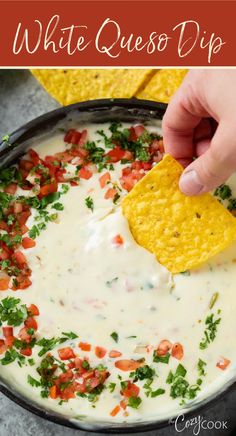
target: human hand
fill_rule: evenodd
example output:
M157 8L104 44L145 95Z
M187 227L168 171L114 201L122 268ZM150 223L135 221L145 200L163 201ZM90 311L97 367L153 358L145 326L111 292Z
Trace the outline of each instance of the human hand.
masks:
M185 168L179 184L181 191L187 195L195 195L212 190L227 180L236 168L236 70L226 69L199 69L190 71L187 75L179 89L175 94L170 102L163 120L163 134L165 150L180 162Z

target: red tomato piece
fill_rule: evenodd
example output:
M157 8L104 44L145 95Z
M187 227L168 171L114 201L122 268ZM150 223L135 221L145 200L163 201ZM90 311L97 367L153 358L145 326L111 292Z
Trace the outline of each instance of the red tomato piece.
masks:
M17 184L13 183L10 184L4 188L4 192L5 192L11 195L14 195L17 189Z
M143 363L133 360L123 359L115 362L115 366L119 369L123 371L131 371L135 370L140 367L143 366Z
M13 327L4 326L6 327L2 327L3 336L6 338L10 337L8 336L13 336Z
M30 161L25 159L21 159L19 163L19 167L24 170L28 173L34 166L33 162ZM26 177L27 177L28 174L25 173Z
M12 348L14 344L14 342L16 338L13 336L9 336L5 339L5 343L7 347L8 348Z
M51 399L56 399L58 395L57 391L57 387L58 386L54 385L50 387L49 390L49 395Z
M96 346L95 349L95 354L98 358L102 358L106 355L107 351L105 348L98 346Z
M109 353L109 357L112 358L116 358L121 356L122 354L122 353L116 350L111 350Z
M110 413L111 416L114 417L119 413L121 409L120 406L121 405L116 405L112 410Z
M5 221L1 220L0 221L0 230L3 230L9 232L9 227Z
M109 181L110 183L111 177L109 172L107 172L105 173L99 178L99 182L102 189L106 186Z
M25 255L20 251L15 251L12 257L15 262L20 266L22 266L26 264L27 262Z
M4 340L0 339L0 355L5 353L7 349L7 347Z
M22 327L24 328L21 328L18 335L21 340L25 342L30 343L32 338L32 337L28 332L27 333L28 329L27 327Z
M74 144L78 144L80 140L81 136L81 134L80 132L75 130L76 129L70 129L66 134L64 138L64 142Z
M171 353L173 357L179 360L181 360L182 359L184 355L184 351L183 346L179 343L174 343L172 348L172 352Z
M172 347L172 345L170 341L168 340L162 340L159 344L157 348L156 352L158 356L164 356L169 352Z
M114 199L114 198L117 193L117 189L113 188L109 188L106 192L104 198L107 199Z
M119 234L116 235L116 236L112 238L112 243L117 246L123 245L124 242L122 236Z
M83 146L86 144L88 135L88 131L86 129L82 131L81 136L79 140L78 145ZM87 152L86 153L87 155Z
M43 186L40 189L39 197L41 198L55 192L57 192L58 186L58 185L55 179L54 181Z
M124 158L125 152L126 151L122 149L118 146L115 147L107 153L106 154L107 158L108 156L109 162L117 163L115 162L117 162Z
M89 343L81 342L79 344L79 348L84 351L91 351L91 345Z
M9 251L3 248L0 248L0 260L4 260L9 259L10 255Z
M231 362L229 359L222 357L218 360L218 361L216 365L219 369L224 370L228 367Z
M30 279L25 275L18 275L16 281L18 283L14 284L14 282L12 288L14 290L23 289L21 290L28 288L32 283Z
M37 152L35 150L31 149L28 152L29 155L32 162L33 162L34 166L37 166L40 162L41 161L39 156Z
M36 242L32 239L28 237L24 237L22 240L22 245L24 249L26 249L34 247L36 244Z
M31 317L28 317L24 322L25 327L28 329L32 329L37 330L38 328L37 322L36 322L35 318Z
M0 278L0 291L4 291L9 289L9 287L10 277L5 277L3 278L4 277Z
M58 350L58 354L61 360L68 360L76 357L76 355L74 353L73 349L69 347L66 347Z
M140 389L137 385L129 381L128 380L126 387L121 391L122 395L123 395L128 398L131 397L137 397L139 395Z
M17 214L17 219L21 227L22 226L26 224L24 223L26 223L28 219L31 214L30 210L26 211L24 211L19 214Z
M32 316L39 316L40 313L38 307L36 305L32 304L27 308L27 310L31 317Z
M80 169L78 173L78 174L80 178L88 180L89 179L92 177L93 173L89 170L84 167Z
M25 348L24 348L20 350L20 354L21 354L28 357L32 355L32 349L29 347Z

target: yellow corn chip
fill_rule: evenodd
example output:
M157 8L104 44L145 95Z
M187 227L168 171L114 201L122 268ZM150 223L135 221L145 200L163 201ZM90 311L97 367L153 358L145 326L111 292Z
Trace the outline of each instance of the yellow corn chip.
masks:
M143 89L139 91L136 95L139 98L151 100L168 103L173 95L180 85L188 70L180 69L162 69L157 72Z
M162 161L158 164L142 179L136 184L132 190L122 201L122 210L129 223L130 228L134 238L139 244L156 255L158 261L174 274L197 266L225 248L236 238L236 219L211 194L203 194L199 196L188 197L181 193L178 186L180 176L183 170L182 166L169 155L166 155Z
M135 96L139 89L147 83L153 74L153 70L149 69L61 69L36 69L31 71L47 91L50 94L60 103L63 105L94 99L105 98L129 98Z

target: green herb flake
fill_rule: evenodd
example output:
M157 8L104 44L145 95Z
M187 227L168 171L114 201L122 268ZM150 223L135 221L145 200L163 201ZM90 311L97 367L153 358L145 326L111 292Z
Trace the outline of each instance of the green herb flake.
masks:
M85 204L89 210L90 209L93 213L94 209L94 203L93 199L89 196L86 198L85 199Z
M115 332L112 332L110 336L111 336L113 340L117 343L119 339L118 333L114 331Z

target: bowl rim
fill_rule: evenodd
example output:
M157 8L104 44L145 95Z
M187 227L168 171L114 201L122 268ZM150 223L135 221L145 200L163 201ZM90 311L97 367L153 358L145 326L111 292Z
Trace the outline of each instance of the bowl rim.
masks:
M133 99L99 99L76 103L55 109L39 116L18 128L9 135L11 145L16 146L23 143L27 138L34 137L35 129L40 129L49 122L55 125L59 121L64 119L71 112L83 113L100 111L113 108L118 108L126 110L130 110L134 109L147 111L151 112L160 114L157 119L162 119L167 107L166 103L157 102L132 98ZM21 407L30 412L42 418L63 426L79 430L100 433L105 433L109 434L118 433L136 433L159 429L173 424L176 414L172 419L165 418L162 420L146 422L144 421L125 423L96 423L96 421L92 421L88 423L81 421L76 421L65 417L49 409L43 409L40 405L16 391L0 379L0 392ZM235 386L235 381L226 386L224 390L196 404L195 407L183 412L185 419L193 417L201 411L206 410L222 399L228 393L233 390ZM0 157L6 155L11 154L11 150L15 148L6 145L5 140L0 143ZM137 120L140 115L137 114Z

